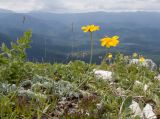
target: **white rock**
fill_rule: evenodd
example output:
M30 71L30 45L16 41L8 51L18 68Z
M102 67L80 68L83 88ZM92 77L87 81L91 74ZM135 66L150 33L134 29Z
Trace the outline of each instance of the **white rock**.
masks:
M125 91L120 87L119 86L116 90L119 95L124 95L125 93Z
M142 117L143 115L142 116L142 111L138 103L133 100L131 105L129 107L131 110L133 114L133 117L139 116Z
M139 63L139 59L131 59L130 62L130 64L134 63L132 64L138 64Z
M151 105L150 104L146 104L146 105L143 110L144 119L157 119L157 118L154 112L153 113L153 109Z
M155 78L155 79L160 81L160 74L158 74Z
M143 86L143 90L145 93L148 89L150 87L146 84L144 84L141 82L136 80L135 83L135 85L138 85Z
M143 83L139 81L136 80L135 83L137 85L143 85Z
M99 103L96 105L98 110L101 110L103 108L103 104L101 103Z
M100 70L94 70L94 73L97 78L101 78L105 80L112 81L112 72L108 71Z
M149 87L147 84L145 84L143 89L144 91L145 93Z
M145 59L145 61L141 63L142 65L148 68L153 71L154 70L158 69L157 68L157 65L152 61L154 60L149 59ZM130 62L130 64L134 63L135 64L140 64L140 63L139 59L131 59Z

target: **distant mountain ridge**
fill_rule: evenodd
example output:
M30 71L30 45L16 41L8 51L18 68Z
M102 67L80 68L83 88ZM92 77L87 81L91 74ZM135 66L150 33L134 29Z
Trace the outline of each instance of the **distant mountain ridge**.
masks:
M0 8L0 13L15 13L13 11Z

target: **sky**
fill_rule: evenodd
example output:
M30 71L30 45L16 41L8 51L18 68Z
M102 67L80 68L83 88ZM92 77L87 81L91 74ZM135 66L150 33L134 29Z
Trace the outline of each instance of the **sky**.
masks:
M2 9L6 9L11 10L17 12L23 12L38 11L57 12L63 13L64 12L84 12L103 11L113 11L117 12L122 11L160 11L160 0L0 0L0 8Z

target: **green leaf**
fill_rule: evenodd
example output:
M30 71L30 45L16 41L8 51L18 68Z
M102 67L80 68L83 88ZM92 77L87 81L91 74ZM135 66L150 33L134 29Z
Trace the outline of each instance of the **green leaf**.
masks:
M141 117L139 116L137 116L133 119L141 119Z
M4 44L6 43L2 43L2 48L1 46L2 51L7 52L9 51L8 47Z
M130 96L126 98L123 105L123 110L129 109L128 108L132 103L132 96Z

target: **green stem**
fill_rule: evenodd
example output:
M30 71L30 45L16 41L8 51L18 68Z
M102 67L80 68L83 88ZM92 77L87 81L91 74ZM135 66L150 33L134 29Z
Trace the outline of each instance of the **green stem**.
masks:
M108 48L108 49L107 58L110 52L110 48ZM110 60L109 58L108 62L109 60L108 64L109 63L110 66Z
M108 49L107 48L106 53L102 61L102 63L106 63L106 60L108 55L110 51L110 49Z
M92 63L93 51L93 36L92 32L90 32L91 44L90 57L90 65Z

